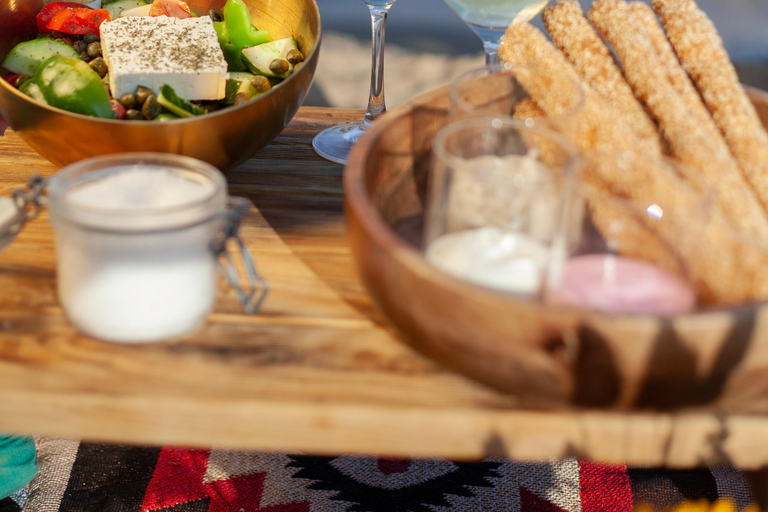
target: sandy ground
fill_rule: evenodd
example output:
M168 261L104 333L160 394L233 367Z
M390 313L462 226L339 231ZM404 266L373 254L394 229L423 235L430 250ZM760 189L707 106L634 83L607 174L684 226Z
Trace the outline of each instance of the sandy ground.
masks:
M368 99L371 71L371 47L369 42L361 41L350 36L332 32L324 34L312 90L304 105L352 108L365 108ZM385 68L384 72L386 105L391 108L420 93L450 82L453 77L464 71L484 64L483 54L454 56L434 53L420 53L387 43L385 50Z

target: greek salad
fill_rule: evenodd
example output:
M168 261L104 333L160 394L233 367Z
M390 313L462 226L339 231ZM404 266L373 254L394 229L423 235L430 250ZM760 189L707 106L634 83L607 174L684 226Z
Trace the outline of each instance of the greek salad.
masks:
M274 87L291 74L303 62L304 57L293 37L273 40L268 32L253 25L247 6L242 0L228 0L222 9L198 16L182 0L103 0L96 0L96 5L61 1L48 4L36 15L38 38L17 44L2 61L3 79L34 100L69 111L91 116L131 120L165 120L194 116L250 101Z

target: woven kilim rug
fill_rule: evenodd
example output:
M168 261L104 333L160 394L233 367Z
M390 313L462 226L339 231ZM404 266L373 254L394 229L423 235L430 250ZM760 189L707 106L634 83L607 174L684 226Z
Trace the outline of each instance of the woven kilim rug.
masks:
M144 447L83 443L47 438L38 439L38 457L40 472L27 488L0 502L0 512L129 512L471 512L630 512L641 502L664 510L684 500L730 498L743 510L753 499L742 473L730 467L683 471L626 468L570 459L544 463L518 463L499 458L469 463L435 459L389 459L359 456L317 457L279 453Z

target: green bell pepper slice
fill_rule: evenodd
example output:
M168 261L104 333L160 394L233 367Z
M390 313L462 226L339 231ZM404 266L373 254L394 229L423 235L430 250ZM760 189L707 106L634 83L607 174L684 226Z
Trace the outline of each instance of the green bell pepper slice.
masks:
M85 115L103 118L113 118L109 93L100 76L83 61L56 55L43 62L37 69L33 77L26 82L20 87L20 91L36 100L61 109Z
M246 69L245 65L242 61L241 51L245 48L258 45L272 40L267 30L258 30L252 23L248 8L242 0L228 0L222 10L224 22L215 22L214 26L221 46L230 71L242 71Z

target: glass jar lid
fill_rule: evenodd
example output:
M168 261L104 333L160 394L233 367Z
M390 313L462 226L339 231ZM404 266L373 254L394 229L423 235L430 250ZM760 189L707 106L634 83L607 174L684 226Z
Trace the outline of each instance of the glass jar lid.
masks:
M185 156L161 153L123 153L90 158L67 166L51 177L48 183L48 204L52 220L70 222L86 229L123 232L147 232L177 229L205 222L226 209L227 195L226 181L220 171L209 164Z

